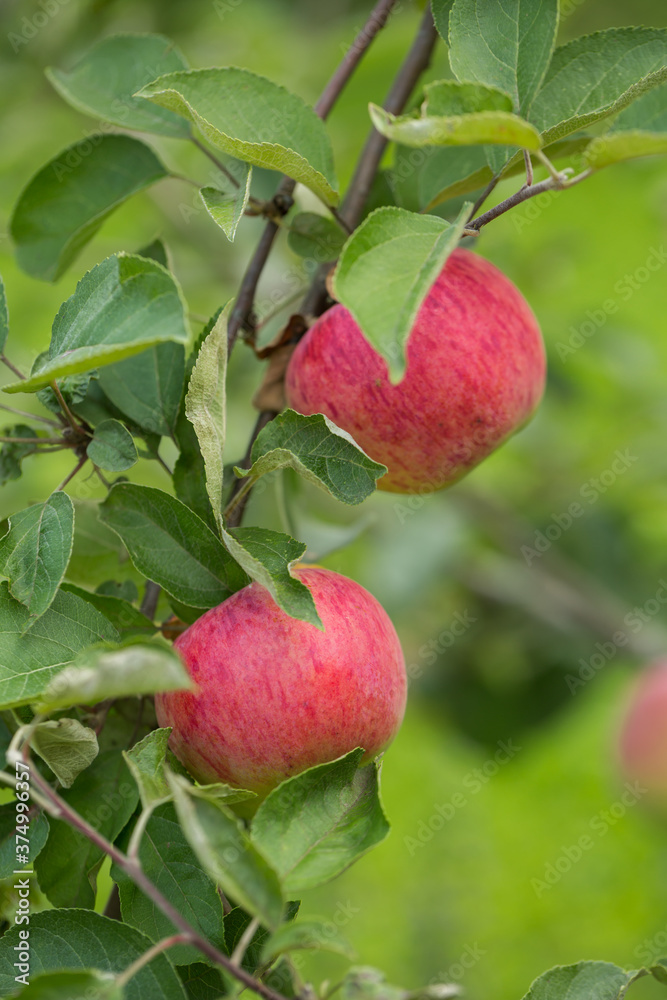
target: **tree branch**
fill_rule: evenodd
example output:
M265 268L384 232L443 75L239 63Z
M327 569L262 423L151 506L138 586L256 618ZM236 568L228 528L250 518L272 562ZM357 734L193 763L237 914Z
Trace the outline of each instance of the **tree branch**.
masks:
M591 170L586 170L577 176L571 179L564 174L560 174L558 179L551 176L538 184L526 185L490 210L468 223L466 229L479 231L482 227L523 202L545 192L562 190L571 187L587 178L591 174Z
M386 22L396 0L378 0L365 25L358 34L324 89L313 110L322 118L326 118L353 72L377 34ZM275 222L270 221L266 225L254 255L243 277L237 298L228 322L228 353L231 351L240 331L249 324L257 286L279 228ZM277 204L291 197L296 183L286 176L281 182L273 200Z
M130 859L93 827L53 790L35 767L30 769L30 782L39 788L41 795L49 802L49 812L67 823L110 857L113 862L124 871L141 890L165 915L179 932L180 940L190 942L208 958L265 1000L287 1000L284 996L248 973L197 932L171 903L147 877L138 864ZM24 759L27 759L27 746L24 750Z
M413 43L402 64L383 105L384 109L398 115L404 108L419 78L429 64L437 38L429 4L426 9ZM362 150L339 214L348 228L354 229L359 221L388 140L373 127ZM326 300L326 276L330 268L328 263L320 268L302 304L301 312L306 316L319 315L323 310Z

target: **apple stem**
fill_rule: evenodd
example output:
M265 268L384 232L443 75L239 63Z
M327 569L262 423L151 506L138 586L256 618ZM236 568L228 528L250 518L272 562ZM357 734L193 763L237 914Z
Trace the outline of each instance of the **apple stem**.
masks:
M558 173L557 178L551 176L538 184L526 185L509 197L483 214L467 223L467 230L479 230L490 222L527 200L545 192L563 190L581 182L591 175L592 170L586 170L572 179L564 172Z

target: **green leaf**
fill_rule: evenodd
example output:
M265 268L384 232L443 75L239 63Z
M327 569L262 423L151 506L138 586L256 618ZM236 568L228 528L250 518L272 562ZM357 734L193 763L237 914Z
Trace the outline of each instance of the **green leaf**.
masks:
M608 132L592 140L584 151L584 158L590 168L597 169L621 161L640 157L667 153L667 85L663 85L648 92L630 105L617 116Z
M648 91L618 114L614 120L608 134L630 130L641 130L656 133L662 133L667 132L667 83Z
M572 965L558 966L544 973L533 982L524 1000L589 1000L593 997L597 1000L619 1000L636 975L634 971L628 972L611 963L596 961L583 961Z
M112 363L137 354L149 347L164 341L186 343L189 337L185 303L180 290L170 273L154 261L134 255L118 254L109 257L86 274L78 284L75 292L61 307L54 321L48 360L41 369L27 380L5 387L6 392L35 391L57 378Z
M297 893L331 880L387 836L389 828L379 800L377 766L373 764L358 768L364 750L357 749L335 761L314 767L284 782L271 792L258 809L251 827L251 839L276 870L288 893Z
M148 244L136 251L137 255L151 259L156 261L168 270L171 270L167 246L161 238L157 237Z
M667 79L667 29L641 28L614 28L576 39L556 49L542 87L531 108L529 118L543 133L544 145L591 125L621 110L638 98Z
M173 435L178 412L184 375L185 353L183 343L167 342L150 348L132 357L103 368L99 375L99 383L105 394L120 411L141 428L157 435Z
M622 161L653 155L667 154L667 132L662 134L638 131L611 133L593 140L587 148L584 155L587 165L596 170Z
M198 961L189 965L177 966L177 971L180 977L189 1000L218 1000L227 993L227 986L224 981L220 969L206 964L202 961Z
M50 834L46 845L36 860L35 867L40 887L54 906L64 907L82 906L90 909L94 906L96 878L104 854L102 850L64 821L50 817ZM101 752L91 765L77 777L70 789L61 792L62 798L103 836L113 842L129 820L138 803L138 792L122 758L116 749ZM33 918L31 914L31 944Z
M10 232L15 244L18 264L29 275L47 281L55 281L63 274L111 213L130 197L169 174L153 151L140 140L124 135L91 135L62 151L33 177L20 195L10 222Z
M262 963L272 961L280 955L295 950L325 950L340 954L350 959L354 958L353 949L333 924L315 920L285 923L266 940L262 949Z
M212 510L206 486L206 478L204 461L195 429L186 416L185 405L190 378L201 346L219 319L222 309L218 309L205 326L194 346L185 366L182 395L175 426L175 439L180 451L178 459L174 466L173 483L176 496L192 510L214 531L218 532L218 526Z
M361 450L348 433L337 427L324 414L302 415L288 408L267 425L256 438L251 451L251 470L235 469L237 475L250 477L253 481L265 474L283 468L292 468L305 478L332 495L338 500L351 505L359 504L375 490L375 481L385 473L387 467L373 461Z
M290 616L310 623L323 630L323 626L310 591L304 584L290 574L290 569L302 556L306 548L304 544L283 533L257 527L228 530L222 529L223 541L231 555L249 576L267 589L278 606Z
M147 641L114 649L99 647L85 651L69 666L53 677L42 694L39 711L49 713L61 708L84 704L92 705L108 698L118 698L134 695L152 694L161 691L177 690L193 686L190 678L178 654L165 644L158 640L151 642Z
M222 902L215 884L203 870L178 821L173 805L168 803L158 806L150 819L140 844L139 857L142 869L150 880L197 931L219 949L225 951ZM123 920L145 934L151 941L156 942L174 933L173 923L134 883L115 863L110 874L118 885ZM201 953L194 946L180 945L168 950L170 961L179 966L201 960ZM128 829L119 843L120 850L126 850L130 832Z
M394 166L390 178L399 206L414 211L430 211L444 201L467 194L487 185L493 176L492 171L488 164L484 146L427 147L416 152L411 148L398 145L396 149Z
M36 445L17 442L16 444L4 442L0 448L0 487L8 482L19 479L22 473L21 463L24 458L36 452ZM29 438L38 438L38 433L33 428L27 425L20 424L10 428L5 427L2 432L4 437Z
M98 755L99 749L96 733L90 728L82 725L78 720L71 718L62 718L37 724L33 731L30 740L32 749L44 760L64 788L70 788L79 774L89 766Z
M10 530L0 541L0 567L9 580L9 590L13 597L24 605L30 613L30 622L38 620L52 604L67 568L73 545L74 523L74 507L68 495L61 491L56 491L44 503L34 504L9 518Z
M649 972L656 980L662 984L667 984L667 958L661 958L649 968Z
M335 204L338 199L331 144L323 122L303 100L270 80L244 69L218 68L171 73L142 88L139 95L182 115L196 125L204 136L218 149L250 164L282 172L308 187L326 203Z
M98 592L94 593L66 582L62 585L61 590L74 594L96 608L117 630L121 638L126 639L133 636L152 637L156 632L158 627L146 616L125 599L108 594ZM121 587L129 585L130 589L135 587L132 581L126 581Z
M405 145L416 147L435 145L447 146L489 144L518 146L531 150L540 149L540 135L532 125L513 114L501 111L483 111L473 114L463 114L455 116L426 116L419 118L408 116L395 116L376 105L369 104L370 116L376 129L387 138Z
M0 352L4 351L9 331L9 317L4 282L0 275Z
M233 243L238 225L246 209L250 195L250 188L252 176L252 169L245 165L245 177L238 187L229 184L229 188L225 190L207 186L200 189L200 196L206 210L213 220L223 231L229 240Z
M247 584L248 578L228 554L221 542L196 514L175 498L158 489L130 484L115 485L100 507L100 519L119 535L129 552L133 563L140 572L160 585L177 600L191 607L211 608Z
M202 343L190 377L185 402L185 415L194 428L204 462L207 491L214 517L221 528L222 521L223 456L226 430L225 419L226 392L225 385L227 366L227 323L229 307L221 312L213 327Z
M45 973L30 978L29 984L17 996L22 1000L95 1000L123 1000L126 995L121 987L116 984L116 978L113 974L92 969L77 971L66 970Z
M370 344L386 359L392 383L396 384L404 376L406 344L420 307L451 253L456 247L469 217L471 205L465 202L455 223L451 224L439 218L411 213L399 208L382 208L369 215L347 241L334 276L335 296L349 309Z
M171 793L166 781L164 767L168 741L172 727L154 729L129 750L123 752L124 759L137 784L143 807L147 808L160 801L170 797Z
M292 251L302 257L313 259L322 263L336 260L346 240L346 235L339 225L330 219L312 212L302 212L295 215L289 223L288 244Z
M447 45L449 45L449 22L451 10L455 0L431 0L432 13L435 25L438 32Z
M91 378L96 377L97 372L89 372L82 375L75 375L57 380L57 385L60 393L70 409L76 410L79 404L84 401L89 391ZM37 399L51 412L58 415L62 413L61 403L53 388L49 385L36 393ZM48 359L48 352L40 354L33 365L31 374L37 372L45 359Z
M0 709L24 705L37 700L53 677L82 650L97 642L117 642L120 638L112 624L92 606L73 594L59 591L49 609L24 633L30 623L28 610L10 596L6 582L0 585Z
M99 424L95 429L86 451L87 457L96 465L105 470L117 472L124 471L132 467L138 460L137 450L131 434L119 420L109 419Z
M558 0L505 0L501 3L491 3L486 0L454 0L449 20L449 57L453 73L462 82L473 81L495 87L509 94L515 111L525 116L543 80L553 52L558 24Z
M280 886L277 876L260 852L254 847L237 818L223 805L198 795L192 796L190 784L176 775L168 775L180 824L191 846L203 867L214 882L219 883L225 893L234 899L250 914L259 917L264 925L274 930L280 923L283 904Z
M144 954L151 944L148 938L135 929L120 922L88 910L48 910L30 915L30 979L36 978L40 973L61 971L64 967L70 970L94 968L103 972L119 974ZM160 954L137 972L124 988L124 1000L187 1000L183 988L173 968L164 954ZM8 997L15 988L14 947L19 944L20 924L6 932L0 957L0 994ZM90 1000L99 1000L93 995Z
M134 96L142 87L163 74L188 68L186 61L173 42L164 36L145 34L120 34L106 38L95 44L69 72L48 67L45 72L48 79L64 100L81 112L125 128L150 132L175 138L188 138L191 130L181 117Z
M17 817L16 802L0 805L0 879L10 878L16 870L32 867L37 856L46 843L49 831L49 822L45 814L40 811L30 821L27 834L23 827L17 830ZM25 839L17 840L17 833ZM19 849L26 845L30 850Z

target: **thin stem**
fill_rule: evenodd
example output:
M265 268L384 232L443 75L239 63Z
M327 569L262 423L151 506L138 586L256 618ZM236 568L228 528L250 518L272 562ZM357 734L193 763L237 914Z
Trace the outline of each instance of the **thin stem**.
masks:
M222 172L233 185L236 188L240 187L240 183L217 157L195 136L191 134L190 139L196 147L215 164L216 168Z
M255 917L248 924L240 938L230 957L232 962L238 965L242 963L244 957L247 949L260 926L260 922L259 918Z
M283 996L248 973L199 934L150 880L136 862L132 861L93 827L53 790L36 768L31 770L31 796L35 785L48 804L48 809L51 814L66 822L109 856L114 863L124 871L141 890L188 940L213 962L223 968L247 987L267 1000L287 1000Z
M111 485L102 472L100 468L96 465L93 466L96 475L99 480L106 489L111 489Z
M3 351L0 355L0 360L8 368L21 380L26 380L26 377L6 356Z
M170 477L174 474L162 457L156 452L156 458L159 464L160 464Z
M547 191L556 191L569 188L581 182L591 175L592 170L586 170L574 178L569 178L562 172L557 180L550 177L539 183L528 186L524 186L518 191L482 215L466 224L468 229L479 231L482 227L523 202Z
M243 489L249 481L238 479L233 486L231 497L224 515L227 519L228 528L240 525L250 493L250 489ZM245 455L239 464L243 468L249 468L252 463L251 455L254 442L261 431L273 418L275 414L269 411L263 411L258 416ZM243 491L243 496L238 495Z
M161 804L161 800L157 800L149 806L144 807L136 822L129 840L127 848L127 856L130 861L135 862L139 865L139 852L141 840L146 829L148 823L157 805Z
M0 404L0 409L12 413L12 414L24 417L58 428L61 426L58 421L15 408Z
M70 446L64 442L62 438L58 438L36 437L32 438L24 437L0 436L0 443L18 443L33 444L37 445L42 444L59 444L69 448Z
M71 427L77 434L85 433L73 414L67 404L55 379L53 379L50 384L57 398L63 412L63 413ZM91 436L89 433L87 436Z
M329 210L334 219L335 219L343 230L349 235L351 234L353 230L349 223L343 218L338 210L334 206L329 206Z
M254 481L251 477L244 480L238 480L242 484L239 488L233 495L223 513L223 517L227 524L232 527L238 524L238 519L233 517L234 512L242 502L254 485Z
M523 152L524 160L526 171L526 184L529 188L533 183L534 176L532 162L529 150L524 149Z
M87 455L82 455L77 464L74 468L65 478L58 487L56 491L62 491L65 487L81 469L85 464L87 460Z
M469 217L473 218L488 198L498 184L500 179L500 175L495 175L488 184L477 200L474 204Z
M146 965L150 963L156 956L176 945L183 943L189 943L191 939L190 935L183 933L179 933L163 939L155 944L140 956L120 974L116 978L116 986L122 989L134 976L138 972Z
M146 585L143 599L140 606L140 611L152 621L155 616L158 602L161 591L160 585L148 579Z

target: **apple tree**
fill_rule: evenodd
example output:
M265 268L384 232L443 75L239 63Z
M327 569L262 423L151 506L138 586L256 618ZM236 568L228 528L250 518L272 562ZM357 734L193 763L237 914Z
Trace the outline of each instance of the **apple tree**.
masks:
M310 757L294 756L267 782L249 790L231 767L200 764L217 739L205 707L216 690L216 724L226 737L245 699L232 705L217 669L229 658L238 679L258 648L282 684L289 657L273 634L290 635L290 660L303 662L351 611L345 603L332 610L313 584L312 554L285 517L285 531L242 523L248 503L279 470L290 469L344 505L360 505L377 487L411 494L450 486L531 417L544 387L540 330L517 289L494 268L473 281L475 246L493 220L544 193L565 191L620 161L667 153L667 30L647 27L607 29L558 46L559 0L434 0L424 7L383 104L369 102L369 132L350 180L341 192L326 118L398 4L378 0L337 66L322 67L322 93L313 107L277 82L240 67L191 68L176 43L158 34L104 36L64 67L47 68L48 81L67 104L99 122L96 132L26 169L31 174L14 207L10 228L18 265L35 280L58 283L113 212L137 194L171 177L185 187L232 244L250 216L264 225L235 293L205 322L194 321L163 241L114 253L85 272L54 318L50 338L25 372L11 359L22 330L13 328L0 284L0 360L7 369L0 469L3 484L20 478L23 463L59 450L72 459L66 477L28 507L10 511L0 543L0 738L7 763L0 776L14 796L0 806L0 878L15 878L17 915L0 940L0 990L4 996L171 1000L255 993L265 1000L341 996L346 1000L443 1000L458 993L457 984L439 983L415 991L389 984L379 970L353 964L340 984L310 984L299 973L302 949L327 949L350 957L349 943L323 923L298 918L301 895L342 873L390 831L379 796L379 751L390 741L403 710L398 697L390 730L376 743L348 711L340 744L321 739L324 721L313 724ZM643 975L667 982L667 961L632 970L594 960L545 971L526 992L532 1000L616 999ZM279 328L270 343L261 343L256 288L274 247L284 237L294 253L314 264L310 285L270 313ZM391 644L354 642L347 633L328 658L336 682L314 693L329 718L350 702L348 656L378 657L377 671L353 697L386 715L381 678ZM267 364L253 401L258 414L243 455L227 445L226 382L229 355L245 349ZM102 536L111 577L90 590L72 578L72 551ZM259 592L252 643L239 658L240 616L221 640L201 628L242 603ZM169 166L150 138L191 146L210 172L206 184ZM409 478L392 473L410 436L438 452L440 477L414 458ZM467 439L450 400L487 431L511 403L493 403L500 381L517 405L499 431ZM246 699L241 756L256 753L251 721L263 688L255 686ZM446 79L420 83L437 47L447 49L451 72ZM104 915L95 910L100 869L107 858L114 887ZM436 420L419 391L432 371L443 392ZM91 475L107 492L102 502L84 503L73 487ZM281 737L294 710L288 697L270 740L287 761ZM148 462L164 477L160 488L141 481ZM116 580L119 560L130 560L134 580ZM424 364L417 387L409 382L411 362ZM511 311L517 311L516 344L507 340ZM20 408L28 393L39 402L39 413ZM392 647L393 666L405 676L400 651ZM393 426L399 399L409 417ZM454 334L463 340L455 360L449 349ZM200 672L206 658L214 660L212 679ZM163 455L169 446L178 452L172 468Z

